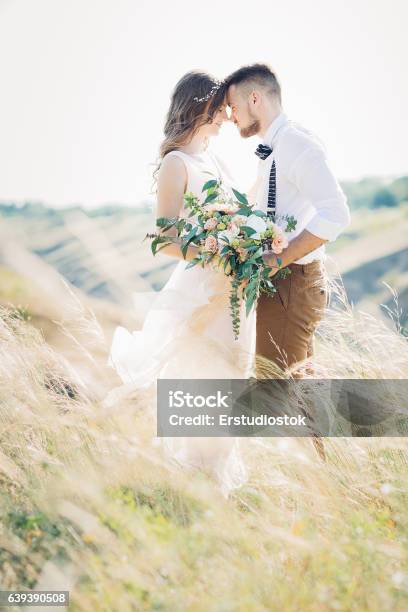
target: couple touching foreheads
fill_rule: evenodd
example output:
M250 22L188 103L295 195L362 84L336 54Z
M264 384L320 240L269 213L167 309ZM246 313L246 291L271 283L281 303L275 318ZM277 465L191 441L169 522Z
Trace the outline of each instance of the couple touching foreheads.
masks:
M178 244L172 243L160 252L180 260L164 287L155 296L141 330L130 333L121 327L116 330L111 353L112 360L124 382L143 385L156 378L247 378L253 371L262 378L261 364L274 364L279 372L299 372L312 362L314 332L327 304L327 289L324 265L324 242L335 240L351 219L346 199L329 166L324 148L314 135L289 119L282 109L280 84L275 73L265 63L241 67L221 82L206 73L195 71L185 74L175 86L164 126L164 139L160 148L160 160L155 176L157 180L157 217L188 217L191 211L185 206L184 195L190 192L203 201L202 187L211 175L222 180L224 186L236 187L225 162L212 153L209 141L218 134L224 121L232 120L243 138L258 136L262 141L254 152L258 157L258 174L248 194L249 202L275 220L280 216L293 216L297 222L296 229L288 235L289 244L278 257L268 250L263 255L266 264L272 268L271 277L279 267L289 267L290 274L274 281L277 291L274 295L260 294L256 309L246 316L244 303L241 307L241 328L238 340L234 338L231 326L229 297L230 281L223 271L215 266L185 268L197 254L198 246L190 245L185 258Z
M181 260L156 299L145 321L144 329L130 337L123 328L117 330L123 351L126 346L133 355L125 364L131 380L134 368L143 376L137 362L143 370L163 374L161 366L180 378L184 378L184 368L188 369L192 378L205 376L214 366L201 360L197 349L189 363L171 365L172 351L166 351L165 363L160 359L161 349L183 334L200 332L220 348L212 346L212 353L231 362L232 367L241 368L242 378L249 371L255 354L273 362L282 370L309 363L313 354L313 334L327 303L327 286L324 266L325 252L324 243L335 239L349 223L350 215L345 196L330 168L321 142L311 133L289 119L282 110L281 89L277 76L267 64L255 64L240 68L221 82L202 72L192 71L184 75L175 86L164 126L164 138L160 148L160 160L157 173L157 217L189 216L182 199L188 191L203 198L202 189L210 174L223 180L224 185L236 186L228 168L228 160L219 160L208 145L210 139L217 136L224 121L232 120L243 138L258 136L263 141L254 152L258 155L258 175L248 194L249 201L274 219L278 215L293 215L297 221L296 230L288 234L289 243L280 256L282 268L288 266L291 272L286 278L275 279L277 293L271 296L261 293L255 313L249 316L243 314L239 341L233 339L228 302L229 279L223 273L197 266L186 270L186 262L177 244L168 245L161 252ZM135 340L135 336L145 343L142 355L134 356L134 350L125 340ZM274 271L278 269L277 256L265 251L264 260ZM197 247L190 246L185 259L190 261L197 255ZM228 373L215 368L218 378L228 378ZM236 361L237 352L245 358ZM230 109L230 119L227 114L227 105Z

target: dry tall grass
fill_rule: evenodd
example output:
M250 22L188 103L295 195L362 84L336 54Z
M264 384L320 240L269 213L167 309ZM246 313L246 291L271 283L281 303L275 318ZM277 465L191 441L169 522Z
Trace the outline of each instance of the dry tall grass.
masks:
M220 611L301 610L407 610L408 602L407 440L403 438L364 439L342 438L325 440L327 462L320 462L309 439L247 439L245 454L250 472L250 482L225 500L214 482L202 473L187 473L167 463L153 443L154 429L150 408L155 400L153 389L119 399L111 409L103 408L107 370L75 336L78 358L87 359L96 384L85 385L70 363L46 345L41 335L17 311L5 308L0 313L0 425L1 531L0 568L2 589L50 588L71 590L71 610L91 611L164 610ZM406 338L370 317L354 311L345 303L342 308L330 309L319 330L316 366L318 376L341 378L408 378L408 350ZM94 319L77 309L77 330L86 331L100 349L104 340Z

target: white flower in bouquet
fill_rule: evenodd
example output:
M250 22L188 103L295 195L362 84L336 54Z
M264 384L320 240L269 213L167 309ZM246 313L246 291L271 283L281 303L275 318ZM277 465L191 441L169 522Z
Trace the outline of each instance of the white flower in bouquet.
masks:
M244 225L248 224L246 223L248 218L248 217L244 215L234 215L233 219L233 223L238 226Z
M218 235L219 244L221 248L225 246L226 244L225 240L224 239L228 240L228 243L231 243L234 239L238 237L239 233L239 227L232 225L233 226L229 229L224 230L219 232Z
M255 230L256 233L251 235L251 239L257 240L261 239L260 234L267 229L267 224L264 219L257 215L253 214L248 216L246 220L245 226L249 227Z

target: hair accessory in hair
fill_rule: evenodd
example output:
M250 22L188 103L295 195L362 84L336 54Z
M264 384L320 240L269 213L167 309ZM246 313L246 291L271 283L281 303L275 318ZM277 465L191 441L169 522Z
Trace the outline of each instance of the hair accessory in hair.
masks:
M215 83L208 94L207 94L199 99L197 96L193 98L194 101L199 102L208 101L221 86L224 82L225 81L221 81L217 80L213 82Z

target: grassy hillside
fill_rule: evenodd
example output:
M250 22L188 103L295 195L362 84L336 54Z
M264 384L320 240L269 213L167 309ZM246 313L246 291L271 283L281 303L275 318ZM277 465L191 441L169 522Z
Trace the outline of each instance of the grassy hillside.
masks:
M109 387L106 367L96 362L88 368L96 385L83 385L67 361L50 349L36 329L12 310L0 310L1 359L0 396L0 510L1 524L0 579L3 589L70 589L71 610L91 611L161 610L165 611L276 610L326 611L331 610L378 610L403 612L408 606L408 556L407 476L408 446L405 438L341 438L325 440L327 463L320 462L309 439L247 439L243 449L250 472L250 482L225 500L211 476L187 472L168 462L151 442L154 431L155 390L151 389L121 397L108 408L103 400ZM374 321L347 310L330 312L321 331L316 367L325 376L408 377L408 346L404 339ZM99 334L95 322L78 315L76 328L90 336ZM77 337L77 355L80 359L85 348Z
M39 257L54 268L76 287L88 294L127 307L132 307L130 295L134 291L159 290L168 278L175 265L175 261L163 255L152 258L148 241L142 242L146 232L154 230L154 212L153 203L145 203L132 209L118 205L105 206L90 211L78 206L61 209L54 209L38 203L27 203L21 206L10 203L0 205L0 235L2 230L7 237L12 236L31 253ZM350 293L350 298L355 304L367 296L378 305L383 297L383 287L384 273L375 278L376 288L373 293L372 286L364 296L354 290L356 276L365 284L366 268L359 270L360 266L373 262L371 276L375 275L376 261L407 248L408 212L408 177L403 176L396 179L372 178L343 183L352 212L352 224L336 242L328 245L328 252L334 256L337 269L343 274L346 288ZM404 293L407 287L402 268L406 265L403 259L394 270L390 270L386 277L395 283L392 287ZM355 270L349 284L348 272ZM6 249L3 245L3 254L11 248L10 243Z
M353 211L351 224L347 229L335 242L328 245L327 251L330 256L328 266L332 275L341 274L348 298L355 306L375 316L391 322L390 315L392 310L394 321L397 317L401 326L407 328L408 314L408 203L404 203L392 208L384 207L373 209L363 208Z
M119 322L133 329L139 324L129 303L115 304L94 291L104 277L106 295L120 289L128 300L135 280L151 288L148 274L156 274L153 267L143 276L143 266L158 266L159 284L170 269L159 271L162 264L137 248L148 223L149 212L116 218L106 213L84 220L82 211L62 220L32 215L25 228L17 216L2 234L0 276L0 582L3 589L70 589L71 611L218 611L300 610L307 612L378 610L403 612L408 606L408 476L408 443L406 438L326 438L327 461L322 463L309 439L242 439L243 451L249 470L249 482L226 499L211 475L184 470L169 462L154 443L156 399L154 387L133 393L119 386L119 378L106 364L112 330ZM408 378L408 344L402 334L387 326L377 317L350 307L340 290L334 286L333 304L318 331L316 374L323 378ZM404 285L406 208L360 210L343 240L333 244L333 256L357 291L378 300L378 276ZM87 279L82 290L62 281L57 269L70 271L78 287ZM10 228L20 232L21 241L10 240ZM48 238L48 251L40 252Z
M0 308L10 310L14 313L14 318L27 322L36 329L47 344L69 363L71 369L91 390L101 384L95 374L95 367L105 368L107 356L106 347L116 325L124 325L130 328L136 328L140 323L134 312L99 299L95 299L72 287L66 283L51 269L38 267L36 260L32 261L23 258L18 264L28 272L23 274L0 264ZM119 382L114 371L107 370L104 382L107 389Z
M151 207L139 207L134 209L117 206L113 209L104 207L91 211L86 211L80 207L57 210L38 205L8 208L0 205L0 234L4 234L6 239L13 236L12 242L20 245L52 267L71 283L88 294L117 304L131 306L130 291L143 291L159 288L174 265L174 261L163 256L157 259L152 258L148 242L142 242L145 234L154 229L154 217ZM2 251L9 264L12 264L13 245L11 241L0 249L0 260Z

